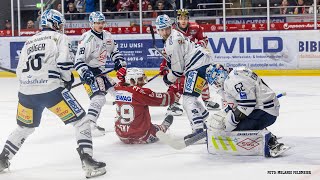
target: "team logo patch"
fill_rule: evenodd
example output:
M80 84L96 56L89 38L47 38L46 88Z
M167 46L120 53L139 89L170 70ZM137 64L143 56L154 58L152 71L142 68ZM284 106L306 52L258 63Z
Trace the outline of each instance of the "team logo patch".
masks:
M188 73L188 75L186 79L185 87L184 91L188 93L192 93L193 91L197 76L197 72L195 71L190 71L192 72Z
M240 92L240 99L247 99L247 94L244 92Z
M66 121L70 119L75 117L75 114L73 112L64 101L62 101L60 102L54 106L48 109L60 117L61 120L62 118L62 121Z
M132 93L131 93L124 91L117 91L116 94L116 101L127 102L132 102Z
M18 105L17 116L17 120L18 120L24 123L25 124L32 124L33 122L33 110L25 107L19 103Z

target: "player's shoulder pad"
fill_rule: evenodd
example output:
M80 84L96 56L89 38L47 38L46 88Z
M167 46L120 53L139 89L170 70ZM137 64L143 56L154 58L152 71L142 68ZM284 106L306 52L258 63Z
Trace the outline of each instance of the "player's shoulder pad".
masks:
M172 37L172 41L173 43L184 44L185 43L185 39L186 39L184 35L180 32L176 30L174 30L173 35L170 37Z
M91 42L94 37L94 33L93 35L91 31L86 31L88 32L83 33L80 39L80 42L83 43L87 43Z

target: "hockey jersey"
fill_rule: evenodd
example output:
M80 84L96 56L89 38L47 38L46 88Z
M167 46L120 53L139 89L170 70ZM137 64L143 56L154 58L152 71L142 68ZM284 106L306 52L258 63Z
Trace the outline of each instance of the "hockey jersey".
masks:
M118 136L125 138L132 138L136 139L142 137L150 129L151 125L151 119L149 111L149 106L167 106L173 104L175 101L175 97L174 93L170 91L166 93L156 93L149 89L136 86L126 86L116 85L115 88L116 92L116 96L117 114L115 125L115 130Z
M174 26L174 28L180 32L185 36L187 37L192 41L206 48L206 47L208 43L208 39L206 35L204 33L202 29L197 23L193 22L189 22L187 29L185 31L178 26Z
M19 92L27 95L36 94L40 94L44 93L49 92L63 86L63 81L71 81L71 73L70 69L74 67L74 58L68 38L66 35L56 32L50 29L43 29L42 31L31 37L25 42L24 46L21 51L18 65L16 71L20 84L19 88Z
M112 37L111 33L104 30L100 35L92 30L91 31L86 32L81 36L81 40L78 45L78 48L75 59L75 67L80 76L82 77L82 73L89 68L100 68L101 71L104 71L107 58L111 58L115 64L115 65L120 64L125 67L126 63L122 54L119 52L117 44Z
M165 42L164 48L168 58L168 63L167 61L168 66L171 70L168 75L168 80L175 83L175 80L183 75L188 71L197 69L201 67L212 63L211 57L207 51L202 47L183 35L182 33L172 28L172 32Z
M224 87L225 99L228 103L233 108L237 107L241 112L248 116L254 109L260 109L274 116L279 116L279 111L280 105L275 93L264 81L253 72L249 69L245 67L237 67L232 70L229 74L227 78L224 83Z

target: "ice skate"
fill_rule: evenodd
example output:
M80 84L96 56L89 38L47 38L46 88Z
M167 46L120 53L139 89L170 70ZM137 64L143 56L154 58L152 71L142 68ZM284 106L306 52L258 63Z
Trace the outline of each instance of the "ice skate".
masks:
M0 172L1 172L6 169L9 169L10 164L9 159L8 157L9 153L5 148L0 155Z
M176 102L174 103L168 107L167 112L167 114L170 114L174 116L181 116L183 112L183 109L179 108L179 106L180 104Z
M106 171L105 167L107 165L103 162L99 162L93 159L89 154L85 153L79 148L77 148L77 150L79 154L82 164L82 168L85 172L86 174L86 178L90 178L104 175L105 173L106 175Z
M168 128L172 125L173 121L173 115L167 115L167 116L164 120L161 125L165 130L166 132Z
M271 134L271 137L268 144L269 144L270 151L268 152L270 152L270 156L273 157L277 157L279 156L291 148L292 147L287 146L282 143L280 143L277 141L278 139L275 135Z
M204 103L208 110L220 110L220 105L218 103L211 101L204 101Z

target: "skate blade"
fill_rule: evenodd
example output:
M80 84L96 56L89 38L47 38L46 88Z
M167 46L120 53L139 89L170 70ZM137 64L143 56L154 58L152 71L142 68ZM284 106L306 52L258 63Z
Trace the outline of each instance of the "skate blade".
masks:
M103 168L99 168L94 170L87 170L86 173L86 177L87 179L95 177L101 176L105 174L106 174L106 170L103 166Z
M278 157L282 154L292 148L288 146L282 146L280 150L276 152L271 152L270 155L272 157Z

